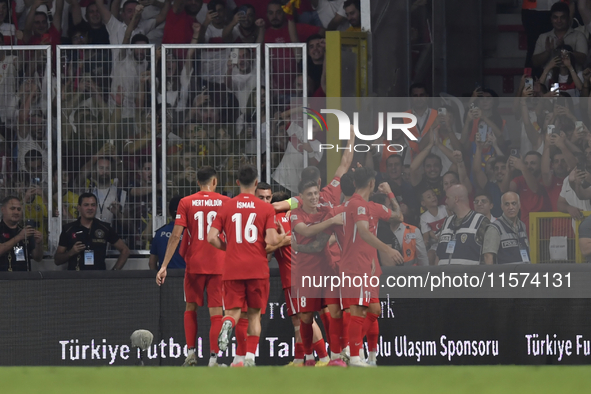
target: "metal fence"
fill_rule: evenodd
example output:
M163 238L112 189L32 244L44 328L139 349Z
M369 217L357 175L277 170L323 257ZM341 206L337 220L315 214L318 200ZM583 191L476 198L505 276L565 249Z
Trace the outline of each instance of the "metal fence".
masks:
M10 195L18 197L23 201L23 217L25 223L32 226L42 233L45 245L49 245L48 236L53 230L51 221L54 205L53 185L51 170L54 158L52 144L56 129L52 123L52 100L55 96L52 86L52 55L50 46L0 46L0 199Z

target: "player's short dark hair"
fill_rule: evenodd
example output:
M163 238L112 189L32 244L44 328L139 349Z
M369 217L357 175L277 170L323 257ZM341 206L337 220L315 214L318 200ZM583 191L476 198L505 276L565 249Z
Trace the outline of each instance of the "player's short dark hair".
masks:
M302 170L300 177L302 181L313 181L317 182L321 177L320 170L315 166L309 166Z
M439 163L439 164L442 168L442 162L441 157L433 153L429 153L423 162L423 166L424 166L427 160L432 159L436 159Z
M343 9L344 9L352 5L353 5L358 9L356 10L361 10L360 1L361 0L346 0L343 5Z
M80 195L78 199L78 206L81 206L84 199L90 198L94 198L96 204L98 201L96 195L92 193L86 192Z
M298 185L298 190L301 195L306 189L313 187L319 188L317 182L311 181L301 180Z
M248 164L240 167L238 173L238 180L241 186L245 187L252 186L257 179L258 176L257 169L255 166Z
M177 196L172 197L170 201L169 202L168 211L169 209L169 214L174 218L178 209L178 206L182 197L177 195Z
M318 34L312 34L311 37L310 35L306 41L306 44L309 45L309 43L313 40L320 40L325 38L322 35Z
M142 34L137 34L132 37L130 44L135 44L140 41L144 41L148 44L150 43L149 39L146 35Z
M290 199L290 195L287 192L283 191L274 192L271 200L271 204L272 203L283 201Z
M429 91L426 85L427 84L425 84L421 82L416 82L412 84L411 85L409 88L409 96L412 95L412 91L415 89L424 89L427 94L429 94Z
M3 206L7 204L11 201L14 200L21 201L19 197L12 195L8 195L0 201L0 204Z
M482 196L487 198L492 205L493 203L493 201L490 195L490 194L485 191L480 191L482 192L476 192L474 195L474 199L475 199Z
M533 151L529 151L522 157L524 158L528 156L533 155L537 157L541 160L542 156L539 152L535 151L531 150Z
M567 4L560 1L553 4L550 11L550 14L552 14L556 12L563 12L570 16L570 10L568 5Z
M366 167L362 167L364 168L359 168L355 170L354 175L354 181L356 189L361 189L367 187L372 179L375 179L376 175L375 171Z
M271 190L271 185L265 182L259 182L257 186L256 190Z
M458 181L460 180L459 175L457 172L451 171L447 171L442 177L442 178L446 176L446 175L450 175L450 174L455 176L455 177Z
M209 166L205 166L200 168L197 172L197 178L198 184L200 184L205 185L209 183L213 177L216 177L217 173L215 169L213 167Z
M353 195L355 191L354 171L350 171L346 173L341 177L341 190L343 194L347 197L349 197Z

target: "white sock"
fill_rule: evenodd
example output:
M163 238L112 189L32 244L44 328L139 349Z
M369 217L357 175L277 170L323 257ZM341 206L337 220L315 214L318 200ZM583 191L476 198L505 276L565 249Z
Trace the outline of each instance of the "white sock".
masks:
M331 360L341 359L339 358L341 358L341 354L339 353L335 353L331 351L331 358L330 356Z
M364 351L364 348L362 347L359 352L359 355L360 359L364 360L366 359Z
M361 359L360 356L351 356L350 363L353 364L357 364L361 363Z
M253 353L247 352L245 358L246 360L250 360L254 361L255 359L255 354Z
M195 353L195 348L190 348L192 349L188 349L188 356L190 356Z
M377 352L375 351L370 351L369 354L368 360L371 361L376 361L377 359Z
M347 355L350 355L350 348L348 344L343 350L342 354L343 353Z
M308 354L310 355L305 355L305 359L306 361L313 360L314 362L315 358L313 354Z
M218 355L215 353L210 353L210 359L217 359Z
M330 359L327 355L326 357L320 358L320 361L324 363L326 363L330 361Z
M237 355L234 357L233 364L236 364L240 362L244 362L245 356L241 356Z

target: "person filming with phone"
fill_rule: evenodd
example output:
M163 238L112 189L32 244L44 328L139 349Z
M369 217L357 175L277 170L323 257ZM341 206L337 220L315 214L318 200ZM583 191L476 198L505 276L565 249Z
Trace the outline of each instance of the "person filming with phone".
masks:
M0 271L31 271L31 258L38 262L42 261L43 255L43 238L41 232L37 231L29 224L23 225L22 221L23 217L23 211L22 204L19 198L15 196L8 196L1 201L2 220L0 223Z

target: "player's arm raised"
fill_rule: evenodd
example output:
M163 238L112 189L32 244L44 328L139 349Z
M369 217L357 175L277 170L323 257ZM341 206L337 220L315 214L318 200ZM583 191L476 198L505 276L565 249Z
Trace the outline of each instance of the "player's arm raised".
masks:
M172 233L168 241L166 250L163 262L161 268L158 272L156 278L156 283L161 286L164 282L167 274L167 267L171 260L181 239L182 234L184 230L184 227L179 225L174 225Z
M386 258L386 266L388 262L392 262L397 265L400 265L404 263L403 259L399 252L393 249L389 246L381 241L373 234L369 230L369 222L361 220L356 222L358 232L361 238L367 243L379 251L383 252Z
M395 222L403 222L403 216L400 207L396 198L391 189L389 184L386 182L382 182L378 187L379 192L387 195L389 199L392 206L390 221Z
M350 138L343 154L341 160L340 164L336 171L334 176L339 178L343 175L348 172L351 166L353 159L354 151L353 146L355 142L355 137L354 126L350 124Z

